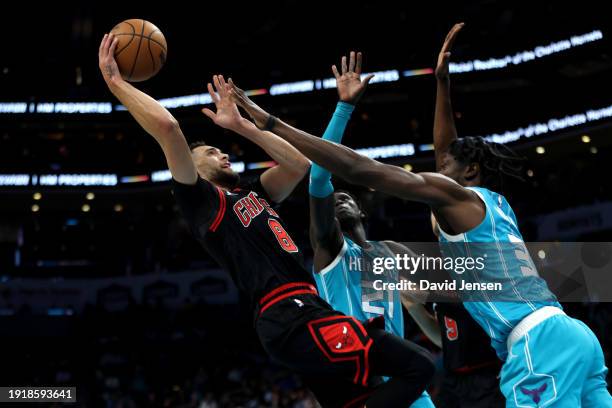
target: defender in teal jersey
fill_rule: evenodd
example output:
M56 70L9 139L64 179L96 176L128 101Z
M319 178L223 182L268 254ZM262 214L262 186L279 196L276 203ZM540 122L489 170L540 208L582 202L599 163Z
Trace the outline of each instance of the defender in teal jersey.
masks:
M413 173L396 166L384 164L361 155L344 146L321 139L293 127L266 112L254 103L235 85L232 91L233 99L248 112L257 125L285 139L318 165L354 184L365 186L404 199L428 204L448 242L455 239L466 247L468 243L496 244L507 243L522 244L514 215L504 197L489 189L501 175L511 173L515 157L507 147L487 142L480 138L457 139L449 96L448 69L449 50L462 24L457 24L450 32L443 47L436 72L438 83L434 133L451 134L450 143L440 144L440 137L434 135L439 173ZM507 407L596 407L612 408L612 398L606 388L606 369L601 346L592 331L581 322L567 316L550 293L536 301L525 298L520 292L501 308L493 301L471 302L469 312L490 335L500 358L504 359L501 382L501 388L507 401ZM547 290L545 282L532 272L521 274L522 265L515 263L503 253L488 261L487 276L506 280L519 289L524 283L535 282ZM518 242L502 234L511 230ZM523 262L532 263L527 253L522 253ZM506 352L501 346L506 343Z
M314 275L320 296L324 299L335 309L364 322L383 317L385 330L401 338L405 337L401 300L398 292L376 290L373 286L374 280L383 280L389 282L398 282L398 270L385 270L383 274L374 274L373 269L373 259L381 257L394 257L398 253L412 253L405 246L389 241L382 242L368 241L363 223L365 216L358 202L350 193L343 191L334 191L329 172L316 164L312 166L309 186L311 223L310 234L312 248L314 249ZM339 144L355 104L365 88L358 75L352 75L345 62L342 75L334 68L340 100L330 122L322 138ZM416 401L411 404L411 408L433 408L434 406L428 394L424 392ZM417 346L405 342L407 346L412 347L418 352ZM360 64L360 54L355 65ZM352 53L350 60L355 60Z

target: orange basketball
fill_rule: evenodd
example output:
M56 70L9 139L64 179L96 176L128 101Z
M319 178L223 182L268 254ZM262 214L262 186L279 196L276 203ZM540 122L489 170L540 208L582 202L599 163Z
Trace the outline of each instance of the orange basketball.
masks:
M118 24L110 31L118 40L114 55L123 79L132 82L138 82L146 80L157 74L164 64L167 56L167 44L164 36L160 30L153 24L143 19L129 19Z

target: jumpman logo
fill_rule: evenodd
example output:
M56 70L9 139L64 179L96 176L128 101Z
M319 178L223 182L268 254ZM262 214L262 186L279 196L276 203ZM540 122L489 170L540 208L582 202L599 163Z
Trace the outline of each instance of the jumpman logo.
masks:
M347 326L343 326L342 331L342 336L343 336L340 342L338 342L335 348L339 350L340 349L344 346L351 344L352 344L352 340L349 335Z
M530 390L526 388L522 387L520 387L522 393L526 395L531 397L534 403L538 404L541 400L541 394L547 389L547 385L545 382L543 385L536 389Z

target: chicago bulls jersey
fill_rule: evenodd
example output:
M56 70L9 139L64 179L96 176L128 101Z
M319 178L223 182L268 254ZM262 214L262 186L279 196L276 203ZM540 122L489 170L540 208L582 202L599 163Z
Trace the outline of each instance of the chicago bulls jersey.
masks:
M263 188L259 179L244 188L231 191L224 190L199 177L195 185L187 185L173 181L173 193L196 238L219 264L228 270L239 290L248 296L250 302L254 303L271 290L285 284L295 282L306 282L314 284L312 276L303 266L300 251L285 229L279 216L271 205L271 201Z

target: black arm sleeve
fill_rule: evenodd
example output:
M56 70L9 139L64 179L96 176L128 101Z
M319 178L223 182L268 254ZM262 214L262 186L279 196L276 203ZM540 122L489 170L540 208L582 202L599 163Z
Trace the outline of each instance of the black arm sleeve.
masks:
M212 223L220 209L220 195L224 192L208 181L198 177L196 184L192 185L183 184L172 179L172 191L182 213L194 231L206 231L207 227Z

